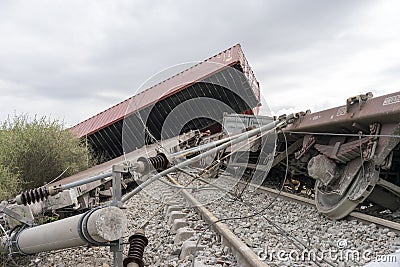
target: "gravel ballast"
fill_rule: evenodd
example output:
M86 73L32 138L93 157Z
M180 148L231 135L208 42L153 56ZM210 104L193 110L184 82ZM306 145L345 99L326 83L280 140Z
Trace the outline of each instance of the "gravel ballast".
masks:
M352 220L331 221L319 213L315 207L285 200L257 192L250 188L243 191L240 197L246 204L240 201L233 196L207 186L198 190L188 190L213 213L220 219L266 263L271 266L361 266L379 256L394 253L400 249L400 239L396 232L371 224L367 224ZM146 229L146 235L149 240L149 244L146 248L144 255L145 266L190 266L191 256L179 260L181 244L174 244L175 235L170 232L171 225L167 224L165 213L161 212L150 222ZM187 213L187 220L189 227L195 230L195 235L189 239L195 241L202 234L200 245L205 246L204 250L199 251L196 260L196 266L238 266L235 258L227 247L222 246L219 238L199 217L192 208L186 206L182 211ZM78 248L46 253L30 256L29 266L112 266L112 255L107 247L94 247L90 248ZM135 232L137 227L150 216L155 209L160 206L161 193L167 186L161 183L155 183L129 200L126 204L126 211L129 222L126 238ZM218 185L227 189L235 188L235 183L222 175L217 179L209 180ZM179 179L183 184L188 179L179 174ZM195 182L191 187L204 186L202 182ZM310 259L315 258L316 263Z

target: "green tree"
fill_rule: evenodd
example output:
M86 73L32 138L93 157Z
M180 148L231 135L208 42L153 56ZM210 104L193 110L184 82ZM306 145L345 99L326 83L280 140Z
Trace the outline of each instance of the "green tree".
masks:
M8 118L0 127L0 167L3 166L3 171L0 170L0 175L7 176L11 179L13 184L20 185L23 189L27 189L41 186L51 181L62 173L64 178L87 168L95 162L90 149L76 137L71 134L68 130L64 128L63 123L56 120L51 120L45 117L37 118L38 117L31 118L26 115L20 115L12 118ZM15 193L15 187L10 189L8 195ZM3 186L3 181L0 185Z

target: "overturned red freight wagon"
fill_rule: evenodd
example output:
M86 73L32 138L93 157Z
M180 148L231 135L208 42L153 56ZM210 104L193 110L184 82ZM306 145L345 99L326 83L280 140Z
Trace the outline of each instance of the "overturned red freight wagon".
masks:
M218 132L221 128L222 119L224 112L234 113L257 114L260 103L260 91L258 83L247 61L239 44L238 44L187 69L96 115L76 125L69 130L80 138L86 138L97 154L101 154L107 159L112 159L158 140L170 138L193 129L208 130ZM188 104L191 111L196 117L187 119L181 117L187 112L171 112L184 103ZM171 121L185 122L183 123L170 123L167 128L164 123L167 118ZM201 98L201 104L197 101L190 101Z

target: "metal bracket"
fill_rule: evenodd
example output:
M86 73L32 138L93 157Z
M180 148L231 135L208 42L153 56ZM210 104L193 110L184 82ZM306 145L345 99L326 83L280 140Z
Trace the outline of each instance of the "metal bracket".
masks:
M123 265L123 241L124 240L121 239L111 242L110 251L113 252L114 259L113 262L113 266L116 267L122 267Z
M131 166L126 164L121 164L119 165L113 165L112 170L112 200L110 205L118 207L122 207L122 201L121 203L122 193L122 182L123 174L125 174L130 173L131 169Z
M302 147L301 150L300 150L295 153L295 157L296 159L300 159L303 155L309 151L316 142L315 137L312 135L305 135L303 139ZM301 140L300 138L299 140Z
M366 101L373 97L373 94L370 92L369 92L365 94L356 95L358 96L349 97L346 102L346 113L349 113L351 107L356 103L360 104L359 105L359 110L361 110L363 105L364 105Z
M286 154L289 155L290 155L295 152L298 148L302 146L303 141L301 138L296 141L296 142L291 145L290 146L287 151L280 152L274 159L272 165L272 167L274 167L279 164L282 160L286 158Z
M367 147L366 148L363 152L362 156L364 160L371 160L375 154L377 144L378 140L378 135L380 134L381 124L377 123L373 123L369 125L370 129L370 135L376 135L374 136L370 136L368 139Z
M129 171L129 167L131 167L126 164L120 164L118 165L114 165L113 164L112 169L113 174L114 172L123 173L128 173Z

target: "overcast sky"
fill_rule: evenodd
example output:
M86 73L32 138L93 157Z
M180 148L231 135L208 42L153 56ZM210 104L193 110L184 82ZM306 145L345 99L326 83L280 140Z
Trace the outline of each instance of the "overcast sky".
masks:
M313 111L344 104L347 97L370 91L376 96L400 90L400 1L307 1L303 0L279 1L120 1L27 1L1 0L0 8L0 121L4 120L8 114L21 113L44 115L63 120L69 127L133 95L144 81L164 68L184 62L203 60L237 43L241 44L245 54L260 84L263 95L274 113L311 109Z

